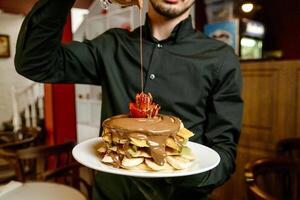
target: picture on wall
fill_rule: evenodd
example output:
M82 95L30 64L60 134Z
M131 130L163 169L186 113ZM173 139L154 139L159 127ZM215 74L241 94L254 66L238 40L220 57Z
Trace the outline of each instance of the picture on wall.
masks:
M0 58L5 58L10 57L10 49L9 36L7 35L0 34Z
M213 23L205 25L204 29L204 33L208 36L215 39L223 42L233 47L237 55L239 54L239 23L238 19L231 19L233 20L228 20L220 22Z

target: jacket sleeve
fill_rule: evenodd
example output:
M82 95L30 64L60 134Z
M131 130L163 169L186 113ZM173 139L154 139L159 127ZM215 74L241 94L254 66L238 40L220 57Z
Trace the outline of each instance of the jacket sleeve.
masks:
M101 62L101 58L97 54L96 48L89 41L81 42L74 42L64 45L61 44L61 39L67 16L75 0L39 0L34 6L23 22L18 38L16 49L15 62L16 71L20 74L34 81L52 83L78 83L95 84L100 85L101 81L97 67Z
M231 50L223 58L222 64L216 73L215 83L210 97L208 100L208 104L206 113L207 117L207 122L204 135L204 145L208 146L216 151L220 156L220 162L217 167L207 172L196 175L179 178L169 179L169 182L182 187L191 187L198 188L198 190L203 190L204 193L208 192L221 185L231 176L235 169L235 162L238 140L239 140L243 106L243 102L241 98L241 87L242 83L239 62L237 58Z

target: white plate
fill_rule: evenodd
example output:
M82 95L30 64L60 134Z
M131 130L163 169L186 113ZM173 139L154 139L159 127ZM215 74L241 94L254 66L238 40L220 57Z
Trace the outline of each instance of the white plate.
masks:
M212 169L217 166L220 161L220 157L217 152L212 149L200 144L192 142L188 142L188 145L192 150L196 157L189 168L182 170L176 170L167 172L165 171L150 171L142 170L136 171L123 169L119 168L115 168L111 166L103 164L100 160L100 158L96 150L99 143L102 139L101 137L97 138L93 138L85 141L76 145L73 149L72 153L74 158L80 163L89 168L100 171L110 173L129 176L142 177L154 178L161 177L174 177L191 175L201 173Z

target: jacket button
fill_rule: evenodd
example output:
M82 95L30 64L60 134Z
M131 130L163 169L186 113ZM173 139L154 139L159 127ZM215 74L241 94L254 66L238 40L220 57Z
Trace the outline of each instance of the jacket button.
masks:
M155 79L155 74L150 74L149 78L152 80Z
M162 48L163 47L162 44L157 44L157 45L158 48Z

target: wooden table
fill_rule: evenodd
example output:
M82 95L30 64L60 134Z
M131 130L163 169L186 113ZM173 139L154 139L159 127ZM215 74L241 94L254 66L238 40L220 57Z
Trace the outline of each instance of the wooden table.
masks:
M86 200L86 199L83 194L74 188L61 184L54 183L40 182L28 182L30 183L25 183L21 186L16 189L12 190L1 196L0 195L0 200L54 200Z

